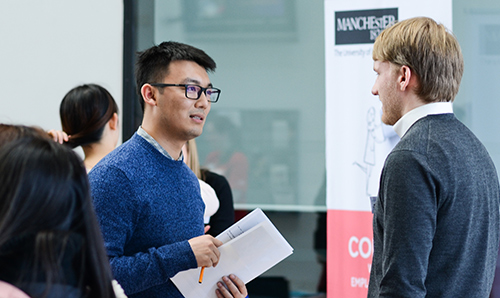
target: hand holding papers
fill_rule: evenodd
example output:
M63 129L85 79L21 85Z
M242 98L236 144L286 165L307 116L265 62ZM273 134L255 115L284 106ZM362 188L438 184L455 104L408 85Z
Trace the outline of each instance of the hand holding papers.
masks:
M215 238L225 243L219 247L220 255L219 264L215 267L205 267L204 272L203 283L199 284L200 268L193 269L181 272L171 279L185 297L216 297L215 291L217 287L216 283L221 280L222 276L234 274L247 283L272 267L292 253L293 249L274 226L261 209L256 209Z

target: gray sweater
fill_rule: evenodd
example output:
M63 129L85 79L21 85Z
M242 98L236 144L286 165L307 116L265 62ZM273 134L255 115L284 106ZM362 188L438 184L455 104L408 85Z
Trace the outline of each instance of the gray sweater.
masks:
M374 233L374 253L370 279L368 297L468 297L488 297L491 289L499 244L499 205L500 195L497 174L492 160L484 147L474 134L451 114L428 115L417 121L407 132L386 159L381 178L379 196L375 205L373 225Z

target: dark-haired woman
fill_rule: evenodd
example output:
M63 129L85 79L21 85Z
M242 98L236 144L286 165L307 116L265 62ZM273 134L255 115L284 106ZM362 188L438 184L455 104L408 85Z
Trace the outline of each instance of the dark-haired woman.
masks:
M116 147L119 137L118 112L118 107L115 101L109 92L104 88L96 84L85 84L71 89L64 97L60 105L60 116L63 131L69 136L67 143L73 148L81 146L85 155L84 162L87 172L101 159Z
M72 298L89 297L112 298L116 297L113 291L111 271L90 197L88 180L85 169L78 156L72 150L53 141L43 132L38 133L25 127L26 131L4 143L0 147L0 216L0 280L5 284L14 286L33 298Z

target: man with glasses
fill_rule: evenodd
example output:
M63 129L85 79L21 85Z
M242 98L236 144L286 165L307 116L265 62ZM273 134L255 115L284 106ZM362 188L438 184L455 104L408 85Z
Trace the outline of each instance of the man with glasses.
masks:
M212 86L207 72L215 70L216 64L204 51L188 45L174 42L165 42L139 53L136 68L136 84L144 114L142 125L130 139L112 152L93 168L89 175L95 207L99 218L114 276L122 286L129 297L183 297L170 280L178 272L193 268L216 266L220 256L218 248L222 243L211 235L204 235L203 215L204 209L197 178L183 161L182 148L187 141L200 135L211 107L219 98L220 90ZM218 285L221 297L245 297L247 293L245 285L235 276L222 278L226 286ZM198 286L195 280L192 286Z

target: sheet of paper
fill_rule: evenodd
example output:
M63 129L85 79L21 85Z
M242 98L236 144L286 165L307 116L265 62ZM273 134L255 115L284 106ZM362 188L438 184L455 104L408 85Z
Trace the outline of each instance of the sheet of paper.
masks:
M258 224L265 221L270 221L261 209L257 208L248 214L243 218L221 233L215 237L225 243L238 236L244 232L247 231Z
M222 276L233 273L247 283L272 267L288 256L293 253L293 249L270 221L260 209L256 209L244 218L216 237L224 243L219 249L221 256L217 267L206 267L204 273L203 283L198 283L200 268L182 271L171 279L185 297L211 297L216 298L215 290L217 289L216 283L221 280Z

